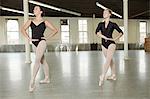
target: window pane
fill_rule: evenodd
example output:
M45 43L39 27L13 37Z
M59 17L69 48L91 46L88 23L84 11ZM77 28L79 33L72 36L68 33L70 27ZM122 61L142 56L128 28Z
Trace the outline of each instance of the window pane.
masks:
M140 32L145 32L146 34L146 22L140 22Z
M87 25L87 20L78 20L78 23L81 25Z
M83 24L86 25L87 25L87 20L83 20Z
M19 42L19 28L18 21L16 20L7 20L7 40L8 44L18 44Z
M146 31L147 29L146 24L148 23L144 22L140 22L140 43L144 43L144 39L146 36Z
M84 32L83 38L87 38L87 32Z
M61 34L62 38L64 36L69 36L69 32L62 32L62 36Z
M87 31L87 25L83 25L83 31Z
M78 20L78 24L81 25L82 25L82 20Z
M87 43L87 32L79 32L79 42L82 43Z
M19 42L19 36L18 32L7 32L7 38L8 44L18 44Z
M69 43L69 32L61 32L62 34L61 35L62 43Z
M19 27L18 26L18 21L16 20L7 20L7 31L18 31Z
M78 20L78 24L79 28L78 26L79 32L79 43L87 43L87 38L88 40L87 33L87 20Z
M79 31L87 31L87 24L87 20L79 20L79 24L78 22L79 26L78 24L79 28ZM86 24L82 24L85 23L86 23Z
M141 33L140 36L140 43L144 43L144 38L145 40L146 34L145 33Z
M68 21L67 19L68 25L61 25L61 37L62 43L69 43L69 19Z
M61 27L61 31L69 31L69 25L62 25Z
M79 37L80 39L83 35L83 32L79 32Z
M83 31L83 29L82 25L79 25L79 31Z

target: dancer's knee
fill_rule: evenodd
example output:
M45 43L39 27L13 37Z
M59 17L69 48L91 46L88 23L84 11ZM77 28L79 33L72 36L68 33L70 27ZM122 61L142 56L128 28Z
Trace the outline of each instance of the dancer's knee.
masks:
M41 58L37 57L35 60L36 63L40 63L41 62Z

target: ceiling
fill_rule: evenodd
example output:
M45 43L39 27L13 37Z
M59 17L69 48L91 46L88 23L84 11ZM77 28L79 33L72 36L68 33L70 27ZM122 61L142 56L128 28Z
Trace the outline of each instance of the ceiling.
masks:
M111 9L117 13L121 15L123 15L123 0L34 0L47 4L52 5L56 7L62 8L73 11L81 13L81 17L92 17L94 13L96 17L102 17L102 9L96 6L96 1L97 1L101 4ZM150 0L128 0L129 8L129 18L132 19L150 19ZM12 8L14 9L23 10L23 0L0 0L0 5L4 7ZM45 16L58 17L79 17L74 15L56 11L50 9L44 8ZM4 11L0 10L0 15L3 16L23 16L23 14L18 14L6 11ZM29 11L32 12L33 8L36 5L30 4L29 5ZM111 17L115 17L117 16L113 16Z

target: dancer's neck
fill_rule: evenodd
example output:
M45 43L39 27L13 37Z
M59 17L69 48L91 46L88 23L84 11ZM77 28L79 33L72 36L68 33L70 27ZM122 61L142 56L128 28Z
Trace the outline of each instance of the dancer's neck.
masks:
M111 18L108 18L104 19L105 24L106 23L109 23L110 19Z
M41 16L42 15L39 15L35 17L35 20L39 21L43 20Z

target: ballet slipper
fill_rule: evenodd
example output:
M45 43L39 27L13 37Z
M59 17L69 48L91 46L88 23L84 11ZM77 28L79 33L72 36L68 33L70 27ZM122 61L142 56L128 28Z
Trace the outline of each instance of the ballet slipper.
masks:
M99 86L102 86L104 83L104 75L102 78L102 74L99 78Z
M40 81L40 84L46 84L50 83L49 77L44 78L46 79Z
M41 79L40 84L47 84L51 82L48 80L42 80Z
M108 80L115 80L113 81L117 80L116 75L110 75L112 76L108 76L107 79Z
M36 88L35 83L34 81L31 81L29 87L29 92L32 93L35 89Z

